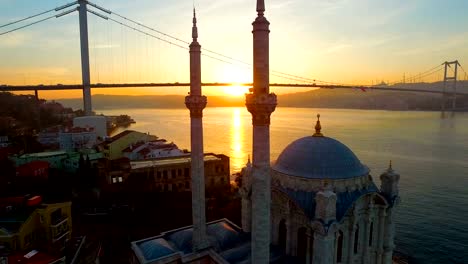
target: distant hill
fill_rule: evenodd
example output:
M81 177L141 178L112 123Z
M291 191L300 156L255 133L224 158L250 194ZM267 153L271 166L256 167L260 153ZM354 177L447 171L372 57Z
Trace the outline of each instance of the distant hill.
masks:
M279 107L308 107L331 108L366 109L399 110L439 110L442 102L442 96L438 94L411 92L379 91L364 91L360 89L320 89L303 92L278 95ZM134 96L112 95L93 95L93 104L95 109L150 108L185 108L184 101L185 96L179 95L162 95ZM219 96L209 96L208 101L208 107L220 107L245 106L245 101L244 97ZM403 86L414 89L442 90L441 83L436 83L432 84L407 84ZM82 98L78 99L61 99L57 100L65 106L75 109L82 107ZM457 100L457 106L468 111L468 96L459 96ZM468 93L468 82L459 82L458 89L460 91ZM401 87L404 85L396 85L392 87Z

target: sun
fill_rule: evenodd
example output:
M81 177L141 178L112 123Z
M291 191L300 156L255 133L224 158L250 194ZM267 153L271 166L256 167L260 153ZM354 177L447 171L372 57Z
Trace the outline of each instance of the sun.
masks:
M238 84L232 84L231 86L227 86L223 87L223 93L229 95L229 96L238 97L242 96L249 91L247 86L242 86Z
M222 94L231 96L236 97L244 96L243 95L248 92L249 87L240 85L243 83L250 83L252 74L248 68L242 68L238 66L234 65L227 65L223 67L220 75L222 82L226 83L230 83L231 85L222 88Z

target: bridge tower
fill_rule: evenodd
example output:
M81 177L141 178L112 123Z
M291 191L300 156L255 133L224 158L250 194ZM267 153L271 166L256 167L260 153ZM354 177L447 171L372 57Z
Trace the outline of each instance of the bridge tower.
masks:
M88 35L87 10L87 0L78 0L79 4L78 12L79 12L80 41L81 51L82 80L83 89L83 93L84 111L86 116L92 115L91 95L90 84L90 74Z
M458 66L460 66L460 64L457 59L456 61L447 62L447 61L443 63L444 65L443 95L442 104L442 111L444 112L445 110L447 98L449 95L447 91L447 87L451 85L452 87L452 93L453 93L451 97L452 101L451 109L453 112L456 108L456 88L457 82ZM453 72L453 76L448 74L448 70L452 65L454 66Z

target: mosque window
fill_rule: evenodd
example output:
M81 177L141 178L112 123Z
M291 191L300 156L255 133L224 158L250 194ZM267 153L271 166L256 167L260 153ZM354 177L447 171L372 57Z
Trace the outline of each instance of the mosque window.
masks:
M342 262L343 240L343 232L341 230L338 232L338 236L337 251L337 255L336 260L337 258L337 263L338 263Z
M359 226L357 226L355 231L354 242L354 254L357 254L358 253L358 249L359 235Z
M372 221L370 225L369 242L369 246L372 246L373 240L373 223Z
M286 224L284 219L280 221L279 228L279 239L278 244L283 252L286 252L286 247L287 229Z
M297 256L301 264L302 263L306 263L307 249L307 241L306 228L304 227L302 227L298 229L297 242Z

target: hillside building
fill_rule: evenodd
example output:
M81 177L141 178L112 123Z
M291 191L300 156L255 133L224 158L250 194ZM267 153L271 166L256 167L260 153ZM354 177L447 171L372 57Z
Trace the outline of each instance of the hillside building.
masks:
M106 138L106 140L99 145L99 148L104 155L104 157L112 160L124 157L123 151L132 144L135 144L142 141L146 142L154 140L157 140L157 137L152 135L135 131L130 130L126 130L110 138Z

